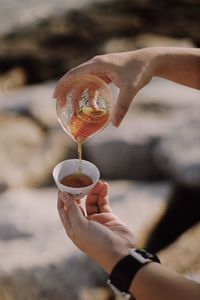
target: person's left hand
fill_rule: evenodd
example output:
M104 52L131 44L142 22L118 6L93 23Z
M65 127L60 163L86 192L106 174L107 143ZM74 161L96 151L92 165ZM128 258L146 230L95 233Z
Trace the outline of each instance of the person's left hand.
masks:
M103 182L99 181L94 188L88 195L86 199L86 207L87 217L85 217L79 201L75 201L69 194L65 193L59 192L58 197L58 209L61 220L68 236L74 242L78 248L90 256L95 260L108 272L110 272L119 259L128 254L130 248L136 247L136 243L135 238L131 232L126 226L111 210L108 199L108 184Z

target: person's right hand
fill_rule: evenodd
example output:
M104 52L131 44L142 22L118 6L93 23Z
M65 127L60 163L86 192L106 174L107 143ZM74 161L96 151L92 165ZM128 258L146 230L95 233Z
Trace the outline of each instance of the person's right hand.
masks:
M146 48L140 50L102 55L97 56L82 64L72 69L63 76L58 82L53 96L61 102L65 101L68 84L72 76L86 74L96 75L102 79L107 83L113 82L120 90L113 116L112 122L114 126L118 127L126 114L133 99L137 92L149 82L153 76L156 63L154 58L156 57L154 48ZM90 94L92 95L90 100L91 106L95 106L94 92L91 87Z
M84 216L80 201L75 201L69 194L60 192L58 194L58 211L63 225L69 237L80 250L84 252L96 261L109 273L110 273L115 264L124 256L129 253L130 248L136 248L136 241L134 236L124 223L113 213L109 204L108 195L108 185L104 182L99 181L93 189L87 196L86 203L86 210L87 216Z

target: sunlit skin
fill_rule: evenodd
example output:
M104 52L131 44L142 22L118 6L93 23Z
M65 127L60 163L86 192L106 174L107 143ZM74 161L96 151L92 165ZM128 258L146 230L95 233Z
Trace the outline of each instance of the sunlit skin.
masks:
M103 261L107 255L105 252L105 246L108 241L110 247L112 246L107 238L107 234L103 234L106 228L106 233L112 233L116 240L121 241L121 243L127 245L127 249L130 247L136 247L136 240L132 233L127 227L113 212L109 204L108 193L108 184L104 182L99 181L88 195L86 199L85 208L87 215L83 216L83 210L81 207L80 200L75 201L69 194L60 192L58 194L58 209L60 217L67 234L80 249L85 252L89 252L94 259ZM75 219L71 216L72 211L78 214L79 218ZM118 256L113 255L112 261L118 260ZM126 254L127 250L124 251L122 246L122 253ZM99 237L105 239L103 243ZM98 247L98 251L96 251L96 247Z

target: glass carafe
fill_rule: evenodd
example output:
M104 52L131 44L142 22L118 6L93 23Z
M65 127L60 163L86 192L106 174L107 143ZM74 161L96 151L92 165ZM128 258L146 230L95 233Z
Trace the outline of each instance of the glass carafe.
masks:
M59 100L58 98L57 105L57 111L58 119L61 125L64 130L72 139L78 143L83 143L84 141L100 131L109 123L111 117L112 105L111 93L109 87L103 80L96 76L87 74L85 75L81 75L70 77L68 81L65 86L65 99Z

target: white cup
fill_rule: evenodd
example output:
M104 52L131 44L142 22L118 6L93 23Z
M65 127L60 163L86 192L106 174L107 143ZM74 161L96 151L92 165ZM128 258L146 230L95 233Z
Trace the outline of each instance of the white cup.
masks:
M91 191L96 184L100 177L100 173L98 169L95 165L88 161L84 160L81 161L81 169L82 173L88 176L92 179L93 183L91 185L84 187L79 188L71 187L66 186L60 183L60 180L66 176L69 175L79 172L80 164L80 163L79 159L70 159L61 162L54 167L53 172L53 177L56 184L59 190L69 193L75 196L76 197L81 198L83 197Z

